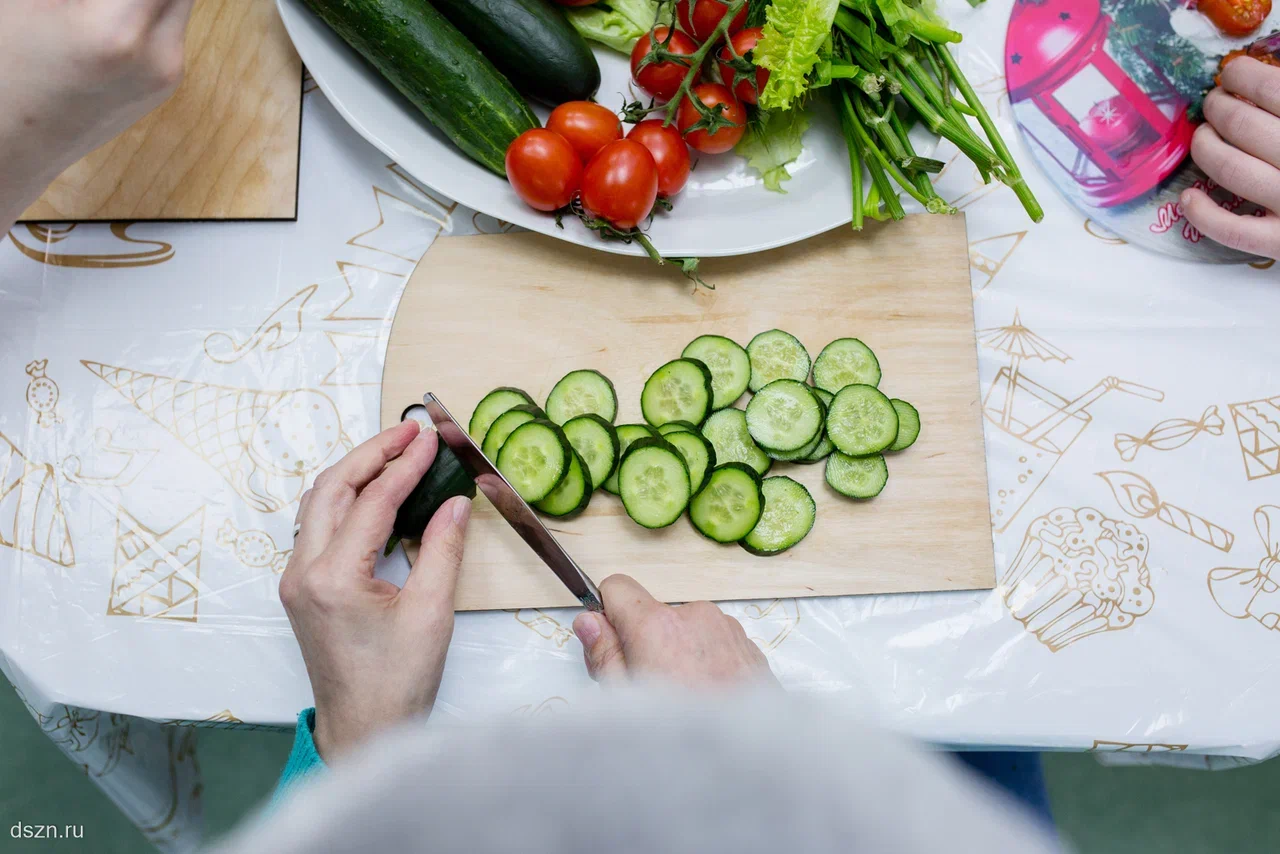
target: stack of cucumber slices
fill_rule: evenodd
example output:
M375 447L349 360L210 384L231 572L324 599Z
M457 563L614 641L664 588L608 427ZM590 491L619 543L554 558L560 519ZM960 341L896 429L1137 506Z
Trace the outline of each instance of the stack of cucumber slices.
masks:
M804 485L784 475L766 476L775 462L809 464L825 460L825 482L841 495L864 500L880 494L889 479L884 453L901 451L915 442L920 430L919 414L910 403L886 397L878 388L882 372L874 352L855 337L832 340L814 360L796 337L777 329L757 334L745 348L723 335L703 335L688 344L679 358L660 366L646 381L639 401L645 423L615 425L619 402L612 382L596 370L574 370L555 384L541 408L524 390L500 386L478 402L468 427L471 436L524 499L545 515L564 518L582 513L599 488L619 496L630 519L649 529L669 526L686 512L699 533L719 543L737 543L755 555L775 555L795 546L813 529L817 505ZM749 389L753 393L744 410L733 407Z

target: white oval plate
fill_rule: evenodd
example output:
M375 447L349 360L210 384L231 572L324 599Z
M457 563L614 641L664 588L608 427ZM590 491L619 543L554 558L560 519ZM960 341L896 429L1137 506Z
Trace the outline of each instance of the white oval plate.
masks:
M785 195L765 190L758 174L748 169L744 159L732 154L702 157L670 213L658 213L648 233L663 255L705 257L746 254L796 242L851 221L851 185L847 154L836 117L824 98L816 98L812 125L805 136L802 156L791 167ZM362 136L430 188L463 205L533 231L610 252L640 255L640 246L605 240L567 217L561 230L551 216L525 207L506 182L463 155L365 61L298 0L276 0L284 24L309 72L338 111ZM629 61L619 53L593 45L603 77L597 100L612 108L629 99ZM539 104L534 109L544 121L549 111Z

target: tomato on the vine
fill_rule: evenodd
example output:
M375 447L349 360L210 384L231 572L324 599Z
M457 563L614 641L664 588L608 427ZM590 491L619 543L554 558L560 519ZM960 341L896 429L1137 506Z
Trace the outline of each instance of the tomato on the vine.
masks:
M546 129L559 134L571 144L583 162L587 162L605 145L623 137L621 123L617 115L606 107L590 101L573 101L560 104L552 111L545 125Z
M616 228L624 230L635 227L649 215L654 205L658 190L658 170L653 157L645 146L633 140L624 139L613 142L601 149L587 165L582 175L581 202L588 213L607 221Z
M1196 8L1226 35L1237 37L1249 35L1259 28L1271 11L1271 0L1200 0Z
M703 153L716 154L727 152L735 146L745 132L746 110L725 85L704 83L692 88L689 95L679 105L676 123L689 146ZM711 132L706 128L688 130L703 117L693 102L692 97L714 111L720 106L719 115L734 124L730 126L722 126Z
M735 86L733 82L737 73L728 63L734 58L728 44L718 52L719 68L724 84L732 88L735 96L745 104L756 104L759 92L763 91L769 77L769 70L757 66L755 72L755 86L749 77L744 77ZM741 58L754 49L762 36L763 31L761 27L745 28L735 34L730 40L734 53Z
M678 129L674 125L664 126L661 119L647 119L635 125L628 133L626 138L641 143L653 156L658 173L658 195L668 198L680 192L687 182L691 165L688 148Z
M560 135L544 128L536 128L524 132L511 143L505 154L505 167L508 179L518 196L527 204L540 211L554 211L568 204L581 185L583 166L572 145Z
M700 42L704 42L709 38L728 11L731 3L724 0L678 0L677 5L678 20L682 28ZM728 34L732 35L746 25L747 7L745 3L728 25Z
M655 39L659 47L667 39L668 27L660 26L639 39L632 51L630 61L632 77L643 90L657 99L668 100L675 95L689 70L688 66L669 60L647 64L643 68L639 67L644 57L650 53ZM690 37L678 31L674 31L664 48L671 53L682 56L690 56L697 52L698 46ZM700 69L694 71L694 84L698 80L700 73Z

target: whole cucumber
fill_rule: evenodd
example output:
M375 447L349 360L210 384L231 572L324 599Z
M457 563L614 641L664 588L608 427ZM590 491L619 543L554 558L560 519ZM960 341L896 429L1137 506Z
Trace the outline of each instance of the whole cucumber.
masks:
M432 0L434 6L492 61L499 70L525 95L554 106L567 101L584 100L594 95L601 82L600 69L591 48L552 0Z
M476 47L427 0L305 0L308 6L426 116L430 122L471 158L497 174L505 177L504 158L507 147L520 133L540 125L538 119L512 85Z

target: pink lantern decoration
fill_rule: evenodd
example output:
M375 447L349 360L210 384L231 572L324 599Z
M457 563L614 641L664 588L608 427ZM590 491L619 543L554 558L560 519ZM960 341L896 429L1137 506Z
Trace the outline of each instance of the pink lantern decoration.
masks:
M1084 192L1086 198L1097 207L1111 207L1146 195L1175 170L1187 154L1194 127L1186 114L1187 103L1158 66L1138 50L1136 55L1152 69L1159 91L1146 92L1106 53L1105 46L1112 19L1103 13L1097 0L1018 0L1013 9L1006 41L1006 78L1011 101L1015 106L1028 101L1076 150L1066 155L1038 136L1033 123L1019 119L1025 133L1045 150Z

